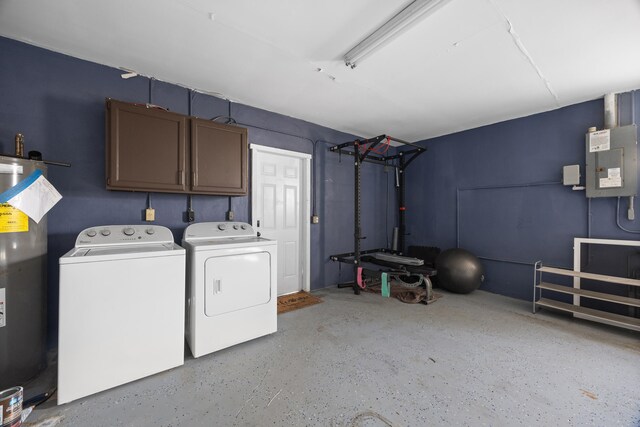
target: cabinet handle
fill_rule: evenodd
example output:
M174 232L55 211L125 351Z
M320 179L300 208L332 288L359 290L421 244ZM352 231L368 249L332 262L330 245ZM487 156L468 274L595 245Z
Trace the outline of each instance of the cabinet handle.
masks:
M214 288L213 293L214 295L220 293L221 291L221 279L214 279Z
M184 185L184 170L179 170L178 173L178 180L180 185Z
M195 171L192 171L192 186L197 186L197 182L196 173Z

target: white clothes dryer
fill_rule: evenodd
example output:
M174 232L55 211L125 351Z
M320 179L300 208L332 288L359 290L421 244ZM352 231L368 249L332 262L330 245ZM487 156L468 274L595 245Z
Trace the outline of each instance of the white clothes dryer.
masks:
M82 231L76 239L75 248L60 258L58 377L58 405L184 364L185 250L174 243L172 232L167 227L148 225L91 227Z
M249 224L233 222L194 223L186 228L182 243L187 251L187 306L186 332L187 342L195 358L259 337L276 332L277 328L277 242L259 237Z

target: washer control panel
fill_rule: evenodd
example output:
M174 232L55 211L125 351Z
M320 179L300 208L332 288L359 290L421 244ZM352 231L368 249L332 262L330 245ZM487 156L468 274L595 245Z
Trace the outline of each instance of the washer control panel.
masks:
M91 227L84 230L77 236L75 247L119 245L132 244L167 243L174 243L173 236L170 230L166 227L154 225L110 225L106 226L101 226Z
M248 237L255 237L256 233L250 224L239 222L204 222L190 225L185 229L184 240L186 241L202 239L223 238Z

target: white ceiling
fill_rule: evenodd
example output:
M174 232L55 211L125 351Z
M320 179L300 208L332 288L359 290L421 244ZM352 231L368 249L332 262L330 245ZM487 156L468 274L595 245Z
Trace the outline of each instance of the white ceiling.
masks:
M236 101L366 137L384 133L414 141L523 116L597 98L606 93L640 88L640 1L634 0L452 0L352 69L345 66L341 58L351 48L404 7L411 0L107 0L0 0L0 35L106 65L134 70L144 75L222 96Z

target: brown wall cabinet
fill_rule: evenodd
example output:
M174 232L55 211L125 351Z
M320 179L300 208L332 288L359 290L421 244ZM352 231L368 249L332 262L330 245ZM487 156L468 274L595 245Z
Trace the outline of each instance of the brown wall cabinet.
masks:
M182 115L155 108L107 99L106 109L107 129L106 153L107 189L116 190L164 192L221 195L246 195L248 186L247 160L247 129Z

